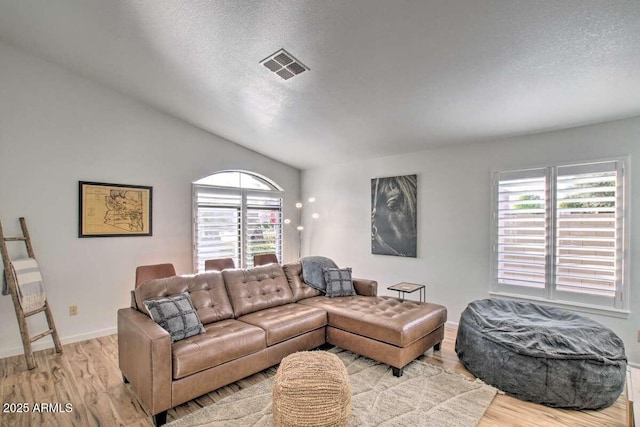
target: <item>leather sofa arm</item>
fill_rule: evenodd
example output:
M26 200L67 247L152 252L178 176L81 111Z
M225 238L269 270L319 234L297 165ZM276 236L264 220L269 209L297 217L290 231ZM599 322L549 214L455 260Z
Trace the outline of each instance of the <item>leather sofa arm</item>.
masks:
M172 407L171 397L172 389L172 362L170 334L156 323L148 316L131 308L123 308L118 311L118 339L119 365L125 379L129 381L144 408L153 416Z
M355 291L358 295L369 296L377 296L377 288L378 284L377 281L365 279L352 278Z

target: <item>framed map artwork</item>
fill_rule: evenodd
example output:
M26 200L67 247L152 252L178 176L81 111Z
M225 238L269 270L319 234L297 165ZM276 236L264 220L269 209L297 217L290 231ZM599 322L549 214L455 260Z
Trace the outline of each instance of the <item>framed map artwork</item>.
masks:
M152 236L152 187L146 186L129 185L102 183L79 181L79 237L148 236Z

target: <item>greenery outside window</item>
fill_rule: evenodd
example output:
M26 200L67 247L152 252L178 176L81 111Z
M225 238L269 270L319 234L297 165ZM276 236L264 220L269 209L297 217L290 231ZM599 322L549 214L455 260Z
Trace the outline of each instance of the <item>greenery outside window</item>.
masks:
M238 268L253 267L253 255L264 253L274 253L282 261L282 216L283 192L276 184L261 176L247 172L233 171L223 171L197 181L193 185L193 210L194 270L200 272L204 271L204 260L231 257Z

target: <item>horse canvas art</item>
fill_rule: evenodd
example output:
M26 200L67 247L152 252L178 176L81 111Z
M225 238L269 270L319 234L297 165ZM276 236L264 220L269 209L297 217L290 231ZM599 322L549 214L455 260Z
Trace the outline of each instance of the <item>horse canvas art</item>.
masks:
M371 183L371 242L373 254L413 257L417 257L417 174L401 176L374 178Z

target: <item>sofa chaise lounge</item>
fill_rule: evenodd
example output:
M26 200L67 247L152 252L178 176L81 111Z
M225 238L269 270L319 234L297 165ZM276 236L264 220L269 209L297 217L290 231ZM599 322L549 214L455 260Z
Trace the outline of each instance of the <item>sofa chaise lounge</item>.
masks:
M177 276L147 281L133 290L131 307L118 310L118 331L119 363L125 382L129 382L142 405L153 417L156 425L165 424L167 410L201 395L278 364L286 356L294 352L316 348L327 342L390 365L394 375L400 376L405 365L432 347L438 350L443 339L447 312L444 306L377 296L377 281L353 279L356 296L329 298L303 282L301 263L283 265L270 264L249 269L234 269L184 276ZM170 334L150 317L143 302L178 295L188 293L204 329L203 333L172 343Z

